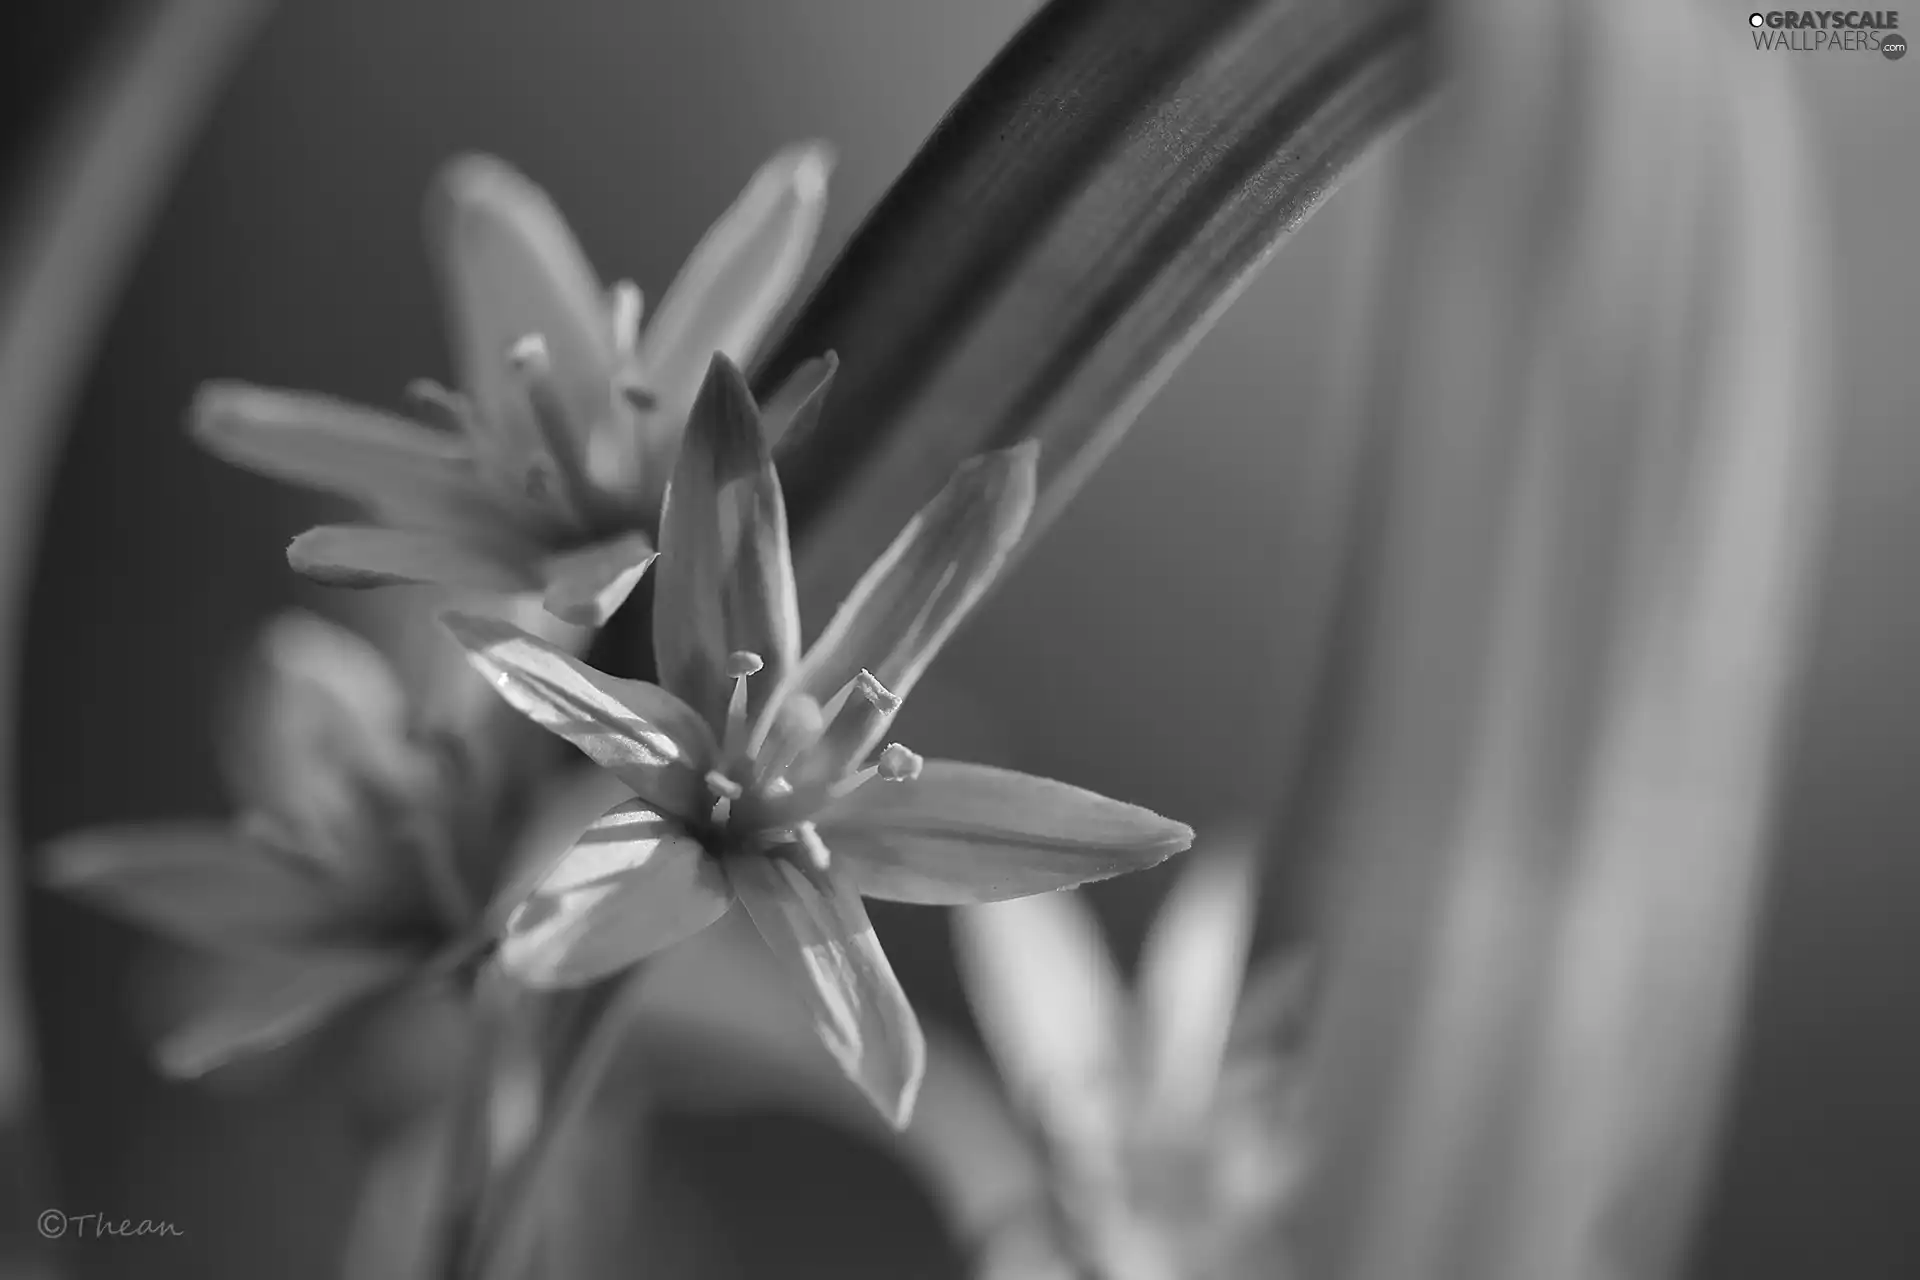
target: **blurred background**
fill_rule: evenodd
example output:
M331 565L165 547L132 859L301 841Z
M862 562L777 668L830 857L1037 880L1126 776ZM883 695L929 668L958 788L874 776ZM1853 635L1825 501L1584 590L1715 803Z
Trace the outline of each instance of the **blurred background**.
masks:
M948 106L1032 10L1027 0L748 0L509 3L504 0L290 0L277 8L223 95L148 240L65 436L31 587L17 785L26 844L96 821L221 812L209 724L221 681L267 615L291 603L341 610L285 569L285 539L332 512L316 500L213 462L186 442L181 413L200 380L224 375L394 406L410 378L449 373L419 228L427 176L451 152L480 148L514 161L552 192L602 272L658 294L701 231L773 148L799 137L827 138L840 154L816 277ZM1810 662L1785 763L1774 874L1731 1117L1692 1270L1702 1280L1827 1275L1873 1280L1920 1276L1920 791L1911 776L1920 754L1920 610L1908 579L1920 531L1920 261L1902 241L1920 208L1920 59L1786 58L1815 120L1836 265L1839 469ZM1321 209L1189 360L1075 504L950 650L938 683L911 703L902 736L922 750L992 760L1123 796L1192 823L1205 838L1262 816L1298 696L1261 678L1304 640L1297 602L1322 589L1331 542L1323 469L1361 234L1381 173L1377 155ZM253 1088L162 1085L144 1062L138 979L150 946L119 925L34 890L24 899L25 952L55 1207L181 1223L186 1240L68 1242L57 1258L71 1276L329 1276L376 1117L345 1095L325 1053ZM664 1133L679 1180L648 1207L676 1219L646 1275L958 1277L961 1266L930 1205L877 1149L800 1116L673 1121ZM17 0L0 61L0 138L12 177L51 104L123 5L92 0ZM905 984L931 1021L964 1022L940 913L899 908L875 914ZM1127 956L1166 879L1155 872L1093 890ZM1746 42L1746 12L1725 4L1725 39Z

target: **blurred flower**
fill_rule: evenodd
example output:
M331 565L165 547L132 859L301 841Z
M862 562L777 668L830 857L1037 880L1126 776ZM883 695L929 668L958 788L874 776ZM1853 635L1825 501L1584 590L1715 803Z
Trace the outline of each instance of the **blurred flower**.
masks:
M879 748L903 698L1000 569L1033 507L1035 450L1028 445L971 461L909 524L856 588L803 658L784 507L759 410L734 364L719 355L696 403L665 507L653 621L660 686L604 676L551 645L495 620L451 615L447 622L506 700L616 774L637 797L612 809L536 881L505 922L500 958L508 971L537 986L580 983L622 967L719 919L738 894L770 948L804 975L817 1030L843 1069L896 1125L909 1116L924 1064L924 1037L877 941L860 896L946 905L1017 897L1150 866L1189 844L1191 830L1146 811L1063 784L978 765L922 759L898 743Z
M655 517L689 408L712 353L749 360L798 281L819 229L831 159L818 144L789 148L768 162L694 250L651 322L641 328L641 294L628 282L604 289L549 197L515 170L487 156L463 156L442 171L429 204L429 226L449 307L461 392L421 381L412 390L433 424L309 394L220 382L203 387L190 414L194 434L218 456L271 476L343 495L367 506L372 524L320 526L296 537L287 554L295 569L328 584L361 587L407 582L542 596L549 612L574 625L598 626L620 605L652 560ZM834 369L828 358L803 364L769 408L783 428L807 412Z
M1277 1274L1274 1229L1299 1161L1287 1032L1300 1004L1301 968L1292 958L1261 967L1243 991L1255 892L1251 841L1196 853L1153 924L1143 954L1137 992L1126 993L1093 914L1075 895L1056 893L961 911L955 922L962 977L985 1039L1015 1104L1037 1130L1052 1175L1056 1238L1049 1250L1030 1219L1016 1222L1015 1249L989 1239L986 1272L997 1280L1075 1273L1075 1258L1110 1280L1184 1280Z
M352 1005L403 985L452 978L480 952L485 935L481 908L512 847L501 831L518 831L522 796L469 785L460 745L450 737L423 738L413 731L407 700L382 655L357 635L307 614L288 614L272 624L264 637L259 683L244 700L223 762L242 811L237 821L153 823L82 831L59 840L46 852L46 874L51 885L219 959L193 989L197 1006L163 1039L158 1060L169 1074L191 1076L294 1039ZM564 848L563 831L537 825L533 830ZM545 822L568 811L564 803L541 809Z

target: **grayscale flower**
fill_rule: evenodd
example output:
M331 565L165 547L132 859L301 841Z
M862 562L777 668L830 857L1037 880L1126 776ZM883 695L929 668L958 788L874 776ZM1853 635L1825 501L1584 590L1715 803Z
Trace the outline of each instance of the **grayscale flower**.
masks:
M499 957L507 970L539 986L587 982L710 925L739 897L768 945L801 977L818 1032L845 1072L896 1126L908 1120L924 1064L925 1039L867 918L861 896L938 905L1014 898L1151 866L1190 843L1188 827L1070 785L985 766L921 758L898 742L881 747L903 699L994 578L1023 531L1035 498L1035 450L1028 445L973 460L906 526L803 656L783 501L759 410L734 364L717 356L694 409L663 513L653 639L661 684L615 679L500 621L451 615L448 623L505 699L621 778L633 791L551 867L507 918Z
M1077 1260L1116 1280L1225 1280L1285 1274L1275 1253L1276 1223L1300 1169L1297 1076L1290 1062L1289 1025L1297 1015L1302 971L1291 959L1246 970L1255 894L1251 843L1201 848L1189 861L1150 929L1135 990L1126 990L1094 914L1073 894L1058 893L960 911L955 920L963 983L1012 1103L1033 1128L1052 1178L1050 1211L1060 1219L1049 1233L1025 1232L991 1270L994 1280L1059 1274L1058 1259Z
M277 619L265 634L258 685L242 703L223 761L241 811L237 820L156 822L85 830L57 840L45 853L44 875L52 886L206 954L214 962L195 985L199 1005L162 1040L158 1061L170 1075L195 1076L245 1054L278 1047L364 1000L404 985L453 978L484 950L491 888L517 851L508 831L563 847L593 814L584 812L568 831L565 816L582 802L566 791L539 813L558 828L520 822L525 796L470 781L457 739L416 734L407 699L383 656L360 636L316 617L295 613ZM603 784L575 779L571 787L604 792Z
M212 453L266 475L348 497L367 508L369 523L319 526L295 538L287 553L294 568L326 584L361 587L416 582L542 597L550 612L572 625L599 626L622 602L651 562L658 505L695 392L715 351L744 362L755 352L800 278L822 219L830 159L823 146L802 144L773 156L696 247L651 320L643 326L641 294L630 282L604 288L549 197L499 160L473 154L448 164L435 185L427 220L450 315L460 390L420 382L412 388L429 422L310 394L224 382L203 387L189 416L194 434ZM833 372L828 358L804 364L778 398L783 423L804 412Z

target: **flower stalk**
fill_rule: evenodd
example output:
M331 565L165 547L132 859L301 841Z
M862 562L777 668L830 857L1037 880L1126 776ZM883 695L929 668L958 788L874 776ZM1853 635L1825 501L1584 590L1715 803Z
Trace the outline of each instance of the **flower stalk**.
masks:
M1247 281L1361 155L1400 122L1429 86L1425 0L1199 0L1054 0L1024 27L970 88L871 215L755 374L764 396L816 352L836 351L843 368L817 426L782 450L781 467L799 543L802 599L836 600L897 527L968 457L1033 439L1041 444L1040 493L1028 540L1053 517Z
M1454 7L1446 30L1457 88L1431 142L1410 157L1393 244L1377 406L1387 516L1367 589L1344 767L1324 799L1339 894L1327 928L1326 985L1311 1066L1314 1179L1297 1229L1309 1273L1331 1280L1657 1279L1681 1267L1736 1015L1764 857L1769 783L1797 654L1828 439L1820 378L1823 301L1801 126L1771 69L1719 43L1713 22L1690 8L1469 0ZM1678 39L1644 40L1656 20Z

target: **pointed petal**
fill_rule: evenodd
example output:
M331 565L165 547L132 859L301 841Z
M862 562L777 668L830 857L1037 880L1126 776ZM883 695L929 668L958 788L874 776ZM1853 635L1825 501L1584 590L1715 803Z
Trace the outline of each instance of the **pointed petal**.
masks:
M260 633L257 674L226 760L231 785L249 806L276 811L299 801L315 775L349 772L399 780L408 776L413 757L407 743L409 704L393 670L378 647L356 632L303 610L290 610L275 617Z
M544 567L546 587L542 602L549 613L575 626L602 627L626 599L656 557L653 544L644 534L634 533L550 558Z
M766 438L770 446L790 447L805 438L817 421L838 368L838 359L836 353L829 352L822 356L808 359L793 372L767 402L763 409Z
M339 924L338 901L317 871L237 836L226 825L184 822L84 830L57 840L44 852L46 885L179 941L218 950L275 946L320 935Z
M504 969L520 981L541 988L577 986L607 976L712 924L728 911L734 897L725 872L679 822L659 814L635 799L609 809L550 869L528 897L507 915L498 956Z
M710 806L705 777L718 751L711 734L697 713L662 688L641 682L621 679L601 673L554 646L500 620L464 614L446 614L442 620L468 652L471 661L502 697L534 722L572 743L600 766L615 774L654 808L674 817L704 819Z
M468 155L453 160L439 173L428 203L427 225L448 310L460 380L476 403L481 421L505 436L494 443L515 457L541 447L522 379L513 370L507 353L525 335L542 336L566 418L583 435L614 412L615 343L603 288L560 213L547 194L511 166L490 156Z
M1210 1106L1243 988L1257 897L1256 842L1246 839L1209 848L1191 856L1150 928L1142 954L1139 981L1142 1048L1146 1058L1148 1122L1164 1133L1180 1132L1185 1126L1202 1122Z
M801 277L823 218L832 155L823 144L811 143L784 149L759 169L734 205L716 222L693 251L659 305L641 340L639 354L642 371L661 406L656 420L671 427L682 421L716 352L747 365Z
M1051 893L1023 899L961 909L953 919L960 975L985 1042L1016 1100L1080 1168L1100 1168L1117 1148L1122 1120L1123 1059L1128 1013L1123 987L1097 920L1076 894Z
M156 1054L161 1071L175 1078L195 1078L244 1056L274 1050L309 1032L351 1004L400 979L410 969L411 958L402 953L378 951L304 952L252 958L239 965L225 966L198 995L203 1006L163 1039Z
M525 564L455 533L361 525L319 525L295 538L288 547L287 558L292 569L317 582L336 587L367 588L424 582L451 588L517 593L535 589L539 581Z
M749 711L756 711L792 667L799 647L799 623L783 499L754 401L739 370L723 355L716 355L689 422L687 437L674 471L660 527L663 558L658 573L654 611L655 655L663 685L701 712L719 732L725 724L732 684L724 671L730 652L750 649L767 665L749 682Z
M267 814L286 831L294 852L318 858L336 874L391 879L393 867L372 848L376 804L398 802L430 782L433 765L411 740L409 702L385 656L361 635L311 614L293 610L276 617L263 631L254 674L243 688L220 757L231 788L245 808Z
M1142 808L1056 781L971 763L928 759L917 779L892 782L873 779L828 808L816 819L823 836L850 869L863 895L890 900L939 905L993 902L1073 886L1152 866L1191 844L1192 829Z
M976 458L963 465L944 489L908 523L885 554L867 571L803 660L796 677L797 689L825 704L864 667L898 697L905 699L919 676L993 581L1024 529L1034 503L1036 448L1029 444ZM887 724L880 722L857 754L864 755L884 734Z
M189 412L189 431L202 446L221 459L272 478L354 499L411 522L440 520L487 507L491 502L480 481L468 443L450 433L389 414L320 395L270 389L229 382L213 382L201 387Z
M812 868L781 852L766 855L748 854L731 859L727 869L736 891L771 950L801 978L818 1035L845 1072L896 1129L910 1120L925 1065L925 1039L912 1009L891 968L856 893L844 877Z

